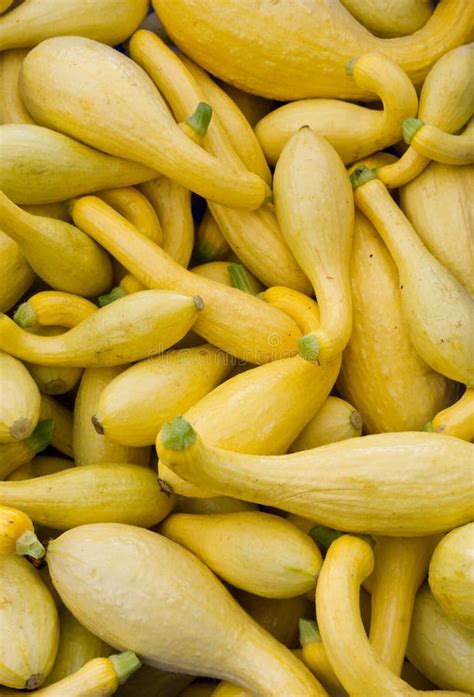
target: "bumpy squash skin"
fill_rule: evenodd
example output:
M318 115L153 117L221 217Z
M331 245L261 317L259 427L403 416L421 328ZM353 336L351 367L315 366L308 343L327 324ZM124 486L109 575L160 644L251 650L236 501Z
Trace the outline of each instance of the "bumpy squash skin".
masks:
M85 526L68 532L49 544L48 562L53 581L67 606L86 627L114 646L126 645L135 648L145 663L164 669L175 669L200 675L226 677L266 697L272 697L279 689L306 697L322 697L325 693L293 656L248 617L206 567L191 554L173 542L152 532L118 524ZM97 583L91 584L87 579L94 568L97 572ZM136 583L137 571L142 579L138 587Z
M0 556L0 596L2 601L0 616L0 680L3 685L20 689L39 687L52 669L58 647L59 631L58 616L54 602L49 592L40 579L37 571L24 559L14 555Z
M394 263L386 247L367 218L357 211L355 219L355 230L351 261L351 275L353 310L353 328L351 337L343 355L342 366L337 385L341 395L355 406L360 413L366 430L370 433L419 430L441 409L449 405L455 398L455 387L453 383L432 370L417 354L410 340L402 312L398 274Z
M452 620L474 631L474 572L473 568L474 544L474 522L451 531L440 541L433 554L430 565L429 574L429 583L432 592L445 614Z

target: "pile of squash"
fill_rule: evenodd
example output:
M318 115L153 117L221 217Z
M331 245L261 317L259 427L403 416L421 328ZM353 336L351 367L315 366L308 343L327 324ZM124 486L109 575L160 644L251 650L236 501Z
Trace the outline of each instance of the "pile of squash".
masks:
M0 0L0 697L32 693L46 697L403 697L422 693L450 697L474 694L474 42L474 2L459 0L165 0L101 0Z

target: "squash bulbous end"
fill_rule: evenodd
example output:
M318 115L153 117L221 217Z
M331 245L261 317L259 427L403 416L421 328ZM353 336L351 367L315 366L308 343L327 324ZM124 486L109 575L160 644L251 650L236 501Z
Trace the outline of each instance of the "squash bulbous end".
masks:
M22 556L29 556L36 560L41 559L45 556L45 548L39 540L34 532L30 530L26 530L17 540L15 550L17 555Z
M116 673L119 684L123 684L127 679L141 667L141 662L133 651L126 651L122 653L111 655L109 658Z
M312 362L317 362L320 354L320 347L318 339L312 334L308 334L298 339L298 351L300 356L305 360Z
M101 308L127 295L126 291L120 287L115 287L107 294L100 296L97 301L100 308Z
M33 429L33 425L30 419L22 417L18 419L11 425L9 430L11 437L15 439L20 441L26 438L32 433Z
M413 139L420 129L425 125L423 120L411 117L404 120L402 126L402 130L404 141L409 145L411 144Z
M374 179L377 177L376 170L370 169L365 165L361 165L354 170L350 175L350 179L352 186L353 190L355 190L361 186Z
M27 302L20 305L15 312L13 316L14 322L19 326L24 329L29 329L33 328L37 326L36 313L32 306Z
M180 416L178 416L172 421L163 425L160 435L162 443L167 449L174 450L184 450L191 446L195 442L197 435L190 423Z

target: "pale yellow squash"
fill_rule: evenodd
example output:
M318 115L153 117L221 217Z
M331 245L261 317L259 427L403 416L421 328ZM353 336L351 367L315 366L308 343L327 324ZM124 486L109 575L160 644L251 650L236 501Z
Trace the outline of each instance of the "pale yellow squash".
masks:
M244 115L251 126L254 127L260 119L272 109L274 105L271 101L243 91L230 84L222 83L221 86L239 108Z
M351 337L343 355L342 367L337 383L340 394L358 409L366 430L370 433L419 430L440 410L448 406L455 398L455 385L431 369L418 355L409 337L408 328L402 313L400 284L396 267L385 245L370 222L364 215L356 210L354 238L351 261L351 278L353 309L353 327Z
M326 139L334 148L346 164L398 142L402 136L402 123L406 118L416 115L418 107L418 98L414 87L406 74L392 61L380 53L368 53L355 58L347 64L346 69L353 77L355 84L362 88L369 89L377 94L382 102L383 109L371 109L340 100L315 99L292 102L275 110L262 119L257 125L255 130L266 156L272 164L276 163L287 141L300 128L307 125L316 133Z
M469 441L474 441L474 389L466 389L466 390L459 400L450 406L435 415L431 423L427 424L426 430L430 430L436 433L453 436Z
M0 50L33 46L50 37L65 35L85 36L110 45L118 44L129 36L140 24L145 16L148 4L146 0L99 0L92 2L84 2L80 0L68 0L67 5L51 0L27 0L0 19Z
M83 625L109 643L119 648L126 644L138 653L147 665L212 677L225 677L264 697L272 697L279 692L307 697L323 697L326 693L308 671L290 652L252 621L209 570L198 559L171 540L147 530L113 523L106 525L88 525L69 531L50 543L48 551L48 563L53 582L67 605ZM135 593L137 570L141 577L141 593ZM92 585L89 581L92 569L96 569L96 582Z
M403 128L405 141L424 157L439 162L450 165L468 165L474 163L474 121L472 117L464 129L460 134L451 134L435 126L426 124L421 120L412 118L404 121Z
M97 306L90 301L78 295L57 291L41 291L32 296L18 307L13 316L14 321L23 329L34 330L39 326L57 326L67 328L72 328L97 311Z
M305 450L327 444L361 436L362 430L362 420L360 415L351 404L337 397L329 396L315 415L291 445L288 451L293 452Z
M305 126L297 132L287 143L278 161L274 178L276 214L284 237L300 265L310 280L317 296L321 317L321 323L318 329L299 340L299 354L308 361L325 364L333 360L341 354L350 337L352 325L352 312L349 268L354 224L354 203L346 171L339 156L327 142Z
M473 477L472 472L474 446L456 438L416 432L379 434L344 441L293 454L268 456L238 453L205 444L187 420L178 418L163 427L157 441L158 454L177 475L195 484L213 489L216 494L231 496L279 508L317 521L326 526L356 532L396 536L418 536L444 531L470 521L472 514Z
M19 75L23 61L28 51L19 49L17 50L0 51L0 93L2 97L0 104L0 124L24 123L29 124L35 123L26 109L21 98L19 91Z
M474 296L474 215L471 203L471 196L474 189L474 166L458 167L432 162L413 180L400 189L400 206L429 251L445 266L470 293Z
M286 599L266 598L242 591L236 590L235 596L242 608L260 625L278 641L289 648L297 647L299 618L313 613L314 609L307 597L302 595Z
M186 411L225 379L233 368L233 360L229 355L208 344L199 347L168 352L159 357L139 362L116 376L105 388L100 395L93 418L93 422L97 432L104 435L110 441L128 446L142 446L154 444L157 435L163 423Z
M433 12L433 5L432 0L387 0L365 0L362 4L356 0L341 0L341 4L362 24L375 35L387 38L408 35L422 28Z
M34 273L22 252L18 244L10 237L0 230L0 312L5 312L9 311L28 289L32 284L35 277Z
M39 124L61 131L109 154L134 160L152 168L205 197L231 207L251 210L260 207L269 196L268 185L256 175L244 171L236 172L195 144L179 129L160 94L144 71L128 57L101 43L80 37L57 37L45 41L30 51L23 64L20 79L21 94L28 110ZM81 94L81 101L77 100L78 89Z
M474 570L473 566L474 546L474 522L453 530L447 534L438 544L431 559L429 570L429 583L432 592L445 614L454 621L474 630Z
M464 0L442 0L424 27L410 36L388 40L375 37L354 19L339 1L323 0L278 0L262 0L257 3L252 0L153 0L153 5L168 34L183 52L212 74L246 91L266 97L285 101L310 97L334 97L348 99L372 98L367 92L359 89L344 73L344 65L351 57L372 51L383 53L405 70L415 85L421 85L432 65L449 50L472 39L474 7Z
M314 589L322 561L321 554L311 538L287 520L267 513L253 511L206 515L177 513L169 516L160 527L160 533L173 540L193 553L221 578L233 586L267 598L285 598L297 596Z
M133 187L124 187L120 188L106 190L98 193L98 197L102 199L138 228L140 232L161 246L163 239L163 233L158 216L154 208L145 195Z
M21 362L0 350L0 444L24 440L30 436L37 425L40 417L40 394L37 386L25 367Z

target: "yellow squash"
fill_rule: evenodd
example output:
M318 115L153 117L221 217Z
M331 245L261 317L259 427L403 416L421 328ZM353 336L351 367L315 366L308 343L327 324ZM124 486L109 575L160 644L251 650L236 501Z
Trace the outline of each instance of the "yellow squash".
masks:
M58 336L37 336L24 331L5 315L0 316L0 347L22 359L42 365L74 367L103 367L119 365L144 358L163 351L177 342L189 330L202 306L201 299L166 291L147 290L124 297L94 313L72 329Z
M276 694L298 695L302 697L322 697L326 694L311 675L290 652L252 621L209 570L197 558L172 541L153 532L115 523L84 526L69 531L50 543L48 550L48 563L53 582L67 606L72 607L78 620L91 631L115 647L129 646L143 658L144 662L158 668L214 677L225 677L264 697L272 697ZM137 571L141 577L141 593L135 593ZM96 572L94 585L88 582L93 568Z
M86 296L95 296L110 288L112 281L112 271L109 257L97 244L81 231L69 223L55 219L32 215L22 210L0 192L0 225L3 231L17 243L33 269L48 285L56 289Z
M64 605L59 608L60 636L57 656L53 668L44 685L51 685L67 677L83 667L89 661L97 658L109 656L113 651L111 647L86 629Z
M109 464L85 465L81 467L74 467L52 474L28 480L0 482L0 502L4 505L13 506L26 513L36 523L60 530L95 522L107 522L112 521L150 527L161 521L170 511L174 504L174 498L161 492L156 482L156 475L149 469L135 465Z
M193 553L221 578L233 586L266 598L285 598L297 596L314 589L322 561L321 554L311 538L287 520L267 513L250 511L207 515L178 513L168 517L160 527L160 532Z
M19 92L19 75L24 58L27 54L27 50L19 50L0 51L0 93L2 97L0 104L0 124L23 123L32 124L34 122L24 105Z
M196 254L196 260L200 263L208 263L224 259L230 253L230 247L222 233L209 208L207 208L197 229L197 238L195 254Z
M274 105L271 101L243 91L230 84L222 83L221 86L239 108L253 128L259 120L272 109Z
M136 162L109 155L89 147L53 130L34 125L17 125L13 124L0 126L0 188L10 199L19 204L43 204L60 201L87 193L116 186L125 186L150 179L156 175L154 171Z
M251 693L238 686L228 682L224 681L219 684L219 685L211 694L210 692L211 697L251 697Z
M426 585L419 592L416 599L407 649L407 656L411 663L427 677L444 690L458 690L470 694L474 693L474 675L472 669L474 661L474 631L462 626L445 615L429 589ZM449 694L444 692L439 695Z
M159 218L163 233L163 237L160 247L166 252L181 266L187 268L191 257L194 241L194 224L191 206L191 192L171 179L163 176L141 184L140 189L152 204Z
M466 165L474 163L474 121L472 117L461 134L455 134L447 133L436 126L425 124L422 120L410 118L403 123L403 129L405 141L424 157L439 162L450 165Z
M56 656L59 636L59 625L56 607L50 593L41 580L36 569L26 560L15 555L0 556L0 591L2 599L2 610L0 614L0 684L11 688L32 690L40 687L51 670Z
M21 362L0 350L0 444L15 442L29 437L37 425L40 417L40 394L38 388L25 367Z
M19 442L4 444L0 444L0 481L6 478L18 468L27 463L39 452L45 449L50 443L52 439L54 430L54 422L51 418L39 422L32 434L26 439Z
M343 690L342 686L335 673L328 659L326 652L318 627L314 621L302 618L299 623L300 637L300 641L302 648L302 659L305 664L330 693L334 692L338 694Z
M401 293L401 306L411 342L422 359L436 371L469 386L474 385L474 356L472 350L474 342L474 299L449 271L428 251L403 213L393 200L385 186L379 179L374 179L374 172L361 164L351 174L356 206L370 219L387 246L398 269Z
M224 496L219 497L205 498L180 497L174 510L180 513L201 514L208 515L212 514L229 513L248 511L258 511L258 505L241 500Z
M45 41L30 52L23 64L20 81L21 91L26 107L38 123L64 132L112 155L133 159L169 177L206 198L234 208L253 209L260 207L269 195L268 185L256 175L243 171L237 172L221 162L194 143L178 128L163 99L149 78L141 68L123 54L99 42L79 37L57 37ZM79 88L83 99L79 102L76 98Z
M445 266L470 293L474 296L474 216L470 198L474 189L474 166L458 167L432 162L413 180L400 189L400 206L429 251Z
M263 287L261 283L250 271L240 264L221 261L214 261L191 268L192 272L197 274L224 284L230 287L234 287L248 292L253 295L258 294L263 291Z
M13 0L0 0L0 13L2 13L6 11L10 6L12 4Z
M70 35L85 36L110 45L118 44L129 36L140 24L145 16L148 4L146 0L99 0L91 4L75 0L68 0L67 5L51 0L28 0L0 19L0 50L33 46L52 36Z
M31 296L25 302L20 305L13 316L15 322L24 329L33 330L38 326L58 326L68 328L72 328L97 311L97 306L90 301L78 295L57 291L41 291Z
M94 426L93 420L103 393L115 379L119 377L128 366L117 366L113 367L89 368L84 371L74 404L73 432L72 436L75 464L80 465L98 464L112 462L123 462L147 466L150 458L150 449L130 447L113 441L106 436L99 434Z
M222 88L218 86L204 70L184 56L180 56L184 64L194 78L205 95L214 112L213 118L217 118L221 123L232 146L238 156L247 169L261 177L271 186L272 176L260 144L252 128L243 114L235 103L225 92Z
M305 595L285 599L271 598L266 598L242 591L236 590L235 596L241 606L250 616L279 642L289 648L297 647L299 619L314 613L314 608Z
M84 197L74 204L73 214L75 223L103 246L134 275L148 287L173 288L180 292L199 294L204 300L204 309L193 328L210 343L241 359L256 363L263 363L294 354L299 331L295 323L283 313L262 303L259 299L195 275L184 269L150 240L141 235L138 230L106 204L95 197Z
M85 665L69 676L55 683L36 691L35 694L41 697L110 697L115 694L119 686L127 680L129 676L139 669L141 664L136 655L130 651L126 651L120 654L115 654L105 658L95 658L89 661ZM0 697L11 697L17 694L32 694L29 692L18 693L0 688Z
M310 280L316 293L321 314L321 325L317 330L303 337L299 343L299 354L307 360L324 364L339 356L350 338L352 323L352 312L349 268L354 224L354 203L346 171L341 160L333 148L321 137L304 126L287 143L278 161L274 178L276 214L284 237L300 265Z
M0 312L6 312L10 310L33 283L35 276L31 268L17 243L0 229Z
M370 222L363 214L356 210L355 230L351 261L351 276L353 311L353 328L351 337L343 355L342 367L337 383L340 394L358 409L367 432L372 433L418 430L440 410L449 405L455 398L455 385L434 371L420 358L411 342L401 307L400 284L396 267L385 245Z
M55 448L65 455L72 458L74 457L73 453L72 438L73 421L71 412L61 404L49 396L42 394L41 397L40 416L41 420L52 419L54 422L54 431L51 443Z
M71 221L69 201L61 201L43 204L21 205L22 209L29 213L46 217L59 219L67 222Z
M157 435L161 427L165 422L186 411L226 378L232 369L233 363L231 356L208 344L199 347L168 352L159 357L139 362L115 377L101 393L93 418L93 422L97 432L114 442L134 447L154 444Z
M210 199L209 207L224 236L234 251L248 268L267 285L285 285L308 293L310 288L307 280L282 239L273 211L269 206L262 206L259 211L238 211L219 205ZM181 120L194 110L197 104L205 99L204 93L182 61L154 34L144 31L139 31L130 40L130 51L132 58L148 72L170 105L177 120ZM236 171L249 174L247 170L233 148L228 136L217 118L210 123L203 145L210 153Z
M459 400L449 407L436 414L431 423L427 425L426 430L430 430L434 432L457 437L469 441L474 441L474 389L466 389L466 390Z
M355 437L362 436L362 420L360 415L351 404L337 397L329 396L315 415L291 445L288 451L293 452L305 450Z
M414 87L406 74L392 61L380 53L367 53L349 62L345 69L352 75L356 86L375 92L382 100L383 110L371 109L339 100L315 99L292 102L275 110L262 119L257 125L255 130L266 156L272 164L276 164L283 148L290 137L306 124L317 134L325 138L334 148L345 164L352 162L395 143L402 138L402 123L406 118L417 115L418 98Z
M115 697L149 697L181 697L179 692L192 682L196 678L194 676L167 671L162 671L147 665L143 665L137 673L114 693Z
M356 21L340 3L323 0L308 0L297 2L293 0L260 0L226 0L220 3L213 0L153 0L153 5L168 34L183 52L212 74L248 92L283 101L313 97L333 97L358 100L370 98L370 94L358 88L344 73L344 64L353 56L376 51L388 56L406 72L415 85L420 85L435 62L449 50L471 39L473 32L474 7L464 0L442 0L423 28L410 36L388 40L375 37Z
M294 454L270 456L244 454L205 445L187 420L178 418L163 427L157 441L158 454L177 475L195 484L210 488L217 494L232 496L257 503L277 507L337 529L395 536L419 536L444 531L471 520L473 491L472 462L474 446L459 439L418 432L379 434L335 443Z
M422 28L431 16L433 9L432 0L366 0L362 4L356 0L341 0L341 4L362 24L375 35L387 38L408 35Z
M75 388L81 377L83 369L79 367L73 367L53 365L40 365L34 362L25 362L25 366L34 380L42 394L51 395L60 395L68 393ZM64 333L64 328L56 326L42 326L38 325L34 330L29 330L33 334L43 337L55 337Z
M112 207L133 224L145 235L160 245L162 242L163 234L158 216L153 207L144 194L133 187L123 187L121 188L111 189L99 192L98 196Z
M396 675L400 675L404 660L416 594L426 575L431 555L439 537L432 536L417 538L401 538L377 537L374 555L375 565L372 577L371 600L371 618L369 640L384 664Z
M452 620L474 630L474 571L472 562L474 537L474 522L453 530L447 534L438 544L431 559L429 570L429 582L432 593L440 605L444 613Z
M319 627L328 658L338 678L347 692L353 697L363 697L383 695L387 697L414 697L418 695L437 695L445 697L463 697L459 692L421 692L413 688L386 667L367 638L360 614L359 605L359 591L361 583L372 572L374 565L373 553L369 544L359 538L343 535L332 544L325 559L318 583L316 594Z
M0 506L0 556L14 554L23 555L27 555L36 559L42 558L45 554L45 550L35 534L33 525L29 517L22 512L16 509Z
M59 472L74 466L74 462L63 458L52 456L35 456L32 460L15 470L12 474L7 477L6 481L21 481Z
M423 122L439 128L448 133L455 133L471 118L474 107L474 86L472 80L474 68L474 43L469 43L444 53L432 69L426 79L421 90L418 116ZM430 160L411 146L397 163L381 167L377 172L377 176L390 188L401 186L409 182L419 175L428 164ZM474 7L465 8L471 15L470 23L474 27Z

